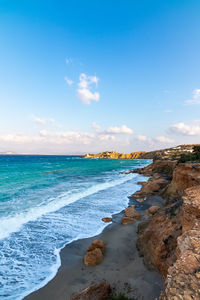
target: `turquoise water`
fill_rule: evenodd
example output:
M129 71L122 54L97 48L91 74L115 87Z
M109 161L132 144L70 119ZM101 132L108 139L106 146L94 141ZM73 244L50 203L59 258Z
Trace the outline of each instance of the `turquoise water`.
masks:
M106 225L100 219L120 211L127 205L129 195L138 189L136 182L141 179L141 175L133 174L120 174L119 172L127 169L141 167L148 164L149 160L115 160L85 159L69 156L0 156L0 299L13 300L21 299L32 291L42 286L54 277L60 265L59 251L62 247L74 240L91 236L100 233Z

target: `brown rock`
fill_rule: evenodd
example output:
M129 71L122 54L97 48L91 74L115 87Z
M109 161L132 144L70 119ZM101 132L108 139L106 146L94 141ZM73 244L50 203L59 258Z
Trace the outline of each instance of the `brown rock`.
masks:
M146 209L146 213L149 214L153 215L161 208L158 206L151 206L147 211Z
M135 219L133 220L141 218L141 216L139 212L135 209L135 205L133 205L125 209L125 216L131 218Z
M135 209L135 205L132 205L132 206L125 209L125 215L126 216L122 217L121 222L121 224L125 225L130 223L134 221L135 220L140 219L141 217L140 213Z
M85 289L76 295L75 295L69 299L71 300L107 300L109 296L110 292L110 285L106 282L102 282L100 283L94 284Z
M143 174L145 176L151 176L156 173L157 174L162 174L166 175L169 179L171 179L173 174L173 170L174 170L177 164L177 161L163 160L155 160L152 164L147 166L148 167L138 169L137 171L139 174Z
M152 218L139 224L138 227L138 232L137 247L141 255L144 256L144 262L150 269L154 269L158 271L166 277L168 268L172 265L175 259L174 254L177 244L177 238L181 233L181 227L180 214L171 215L170 212L171 207L168 206L167 208L160 209L156 214L152 215ZM177 210L181 210L178 207Z
M100 240L94 240L88 248L87 252L88 251L89 253L89 251L93 251L94 249L99 248L101 251L103 255L104 251L104 247L106 246L106 243L104 241Z
M196 187L189 188L185 190L185 196L182 197L183 201L182 212L181 218L182 228L182 232L184 232L190 230L194 227L197 222L197 220L200 220L200 186L194 186Z
M134 221L134 219L129 217L122 217L121 220L121 224L126 225Z
M104 257L100 248L95 248L94 250L90 251L88 251L84 257L84 262L86 266L94 266L101 263L103 261Z
M136 201L142 203L140 202L144 202L145 199L143 198L137 198Z
M111 222L112 221L112 217L105 217L101 219L102 221L108 223L106 222Z
M140 191L136 192L133 195L132 193L132 197L143 197L157 193L163 189L167 184L168 186L168 181L166 179L160 178L156 179L154 178L150 178L148 182L144 182Z
M190 163L186 163L184 164L180 164L174 169L172 182L166 187L163 193L163 196L168 199L172 197L183 196L184 194L185 189L186 189L190 187L200 185L200 163L196 163L192 164Z

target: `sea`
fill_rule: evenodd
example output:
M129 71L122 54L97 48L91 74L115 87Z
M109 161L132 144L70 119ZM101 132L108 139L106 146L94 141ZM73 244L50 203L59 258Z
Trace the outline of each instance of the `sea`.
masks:
M55 276L60 265L60 250L67 244L75 240L93 236L100 234L107 224L101 221L101 217L107 217L119 212L127 206L129 200L128 196L140 188L136 183L144 177L135 173L125 174L120 172L148 165L151 161L147 160L91 159L84 159L77 156L0 155L0 300L20 300L30 293L43 286Z

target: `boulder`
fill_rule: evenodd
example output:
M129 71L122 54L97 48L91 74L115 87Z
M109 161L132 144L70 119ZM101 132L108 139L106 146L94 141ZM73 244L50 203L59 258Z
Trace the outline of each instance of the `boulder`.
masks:
M104 257L101 250L99 249L101 248L95 248L94 250L87 252L85 256L84 257L84 262L86 266L94 266L101 263L103 261Z
M158 206L151 206L147 211L146 209L146 214L150 214L153 215L161 208Z
M141 217L140 213L135 209L135 205L133 205L125 209L125 216L133 219L134 220L140 219Z
M104 258L103 254L104 252L104 248L106 244L104 241L100 240L94 240L90 245L88 248L86 255L84 257L84 262L86 266L94 266L101 263L102 262Z
M100 240L94 240L88 248L87 252L88 251L89 253L89 251L93 251L94 249L99 248L101 251L103 255L104 251L104 247L106 246L106 243L104 241Z
M107 300L109 296L110 292L110 285L106 282L102 282L100 283L99 283L91 285L79 293L70 298L70 300Z
M135 220L140 219L141 217L140 213L135 209L135 205L133 205L125 209L125 215L126 216L122 217L121 222L121 224L125 225L130 223L134 221Z

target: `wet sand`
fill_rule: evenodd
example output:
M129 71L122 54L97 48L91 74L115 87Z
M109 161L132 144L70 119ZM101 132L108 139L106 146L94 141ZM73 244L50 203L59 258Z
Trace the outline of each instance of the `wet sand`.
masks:
M79 240L65 246L61 252L61 265L56 276L45 286L24 298L27 300L69 300L71 296L79 292L83 289L94 283L105 281L109 282L111 286L113 294L123 293L130 297L134 297L138 300L149 300L158 299L160 293L164 286L162 277L156 272L148 270L144 264L142 257L140 257L136 248L137 230L137 225L142 219L133 222L127 225L121 225L121 219L123 212L114 215L112 224L108 225L100 235L90 238ZM104 261L99 265L92 267L86 267L83 262L83 258L91 242L96 239L100 239L106 242ZM162 205L162 199L158 196L150 196L144 203L138 203L137 208L144 215L145 209L152 205ZM129 205L137 203L132 197Z

